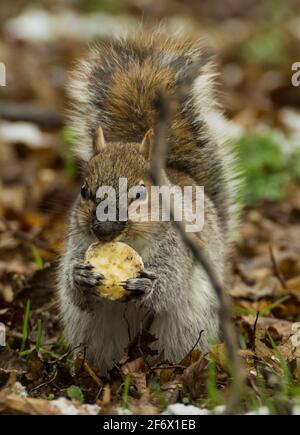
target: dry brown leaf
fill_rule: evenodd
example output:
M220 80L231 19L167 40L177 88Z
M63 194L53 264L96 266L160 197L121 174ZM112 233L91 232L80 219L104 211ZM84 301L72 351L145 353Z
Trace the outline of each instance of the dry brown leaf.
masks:
M184 393L189 394L192 399L196 399L200 397L204 392L206 388L207 372L207 368L208 362L205 358L201 358L189 366L185 371L182 377L183 389Z
M26 373L27 369L26 363L21 359L18 352L12 350L7 347L3 347L1 348L0 349L0 372L8 374L13 373L14 373L19 376L20 376Z
M44 399L31 398L26 396L24 392L20 390L19 384L13 384L15 385L0 390L0 411L16 414L39 415L62 415L66 414L89 415L96 413L87 405L82 405L79 403L71 402L66 399L51 401Z
M236 283L234 287L229 290L230 295L235 298L243 298L248 299L254 301L264 298L268 297L273 296L277 293L277 284L278 282L276 278L272 277L267 277L269 278L254 285L248 285L244 283L240 280Z
M167 402L167 403L172 404L177 402L179 397L179 394L182 388L182 382L179 380L173 380L166 383L161 386L161 391Z
M132 361L125 362L125 363L121 365L121 369L124 374L131 373L137 373L141 371L144 365L144 357L141 356Z
M156 370L156 372L159 377L159 381L161 386L169 382L173 376L175 370L171 368L167 368L169 369L160 369Z
M300 303L300 274L298 277L292 278L287 281L286 282L287 289L284 291L287 293L294 295L298 300Z

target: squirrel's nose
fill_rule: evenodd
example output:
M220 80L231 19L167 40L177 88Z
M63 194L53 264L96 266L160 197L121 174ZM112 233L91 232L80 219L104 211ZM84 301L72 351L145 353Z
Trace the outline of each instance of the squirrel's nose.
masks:
M92 226L92 230L96 237L101 240L110 241L116 238L123 230L125 226L125 222L123 221L99 221L95 216L93 219Z

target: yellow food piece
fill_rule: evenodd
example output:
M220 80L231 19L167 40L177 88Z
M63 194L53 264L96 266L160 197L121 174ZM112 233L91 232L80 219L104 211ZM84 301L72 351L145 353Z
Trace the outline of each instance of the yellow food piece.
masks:
M139 273L144 270L143 261L137 252L132 248L126 244L121 242L113 242L103 244L95 243L90 246L86 252L85 259L87 262L93 266L95 272L100 273L104 276L103 284L99 285L99 290L102 296L111 300L116 300L122 298L127 293L121 284L129 279L137 277Z

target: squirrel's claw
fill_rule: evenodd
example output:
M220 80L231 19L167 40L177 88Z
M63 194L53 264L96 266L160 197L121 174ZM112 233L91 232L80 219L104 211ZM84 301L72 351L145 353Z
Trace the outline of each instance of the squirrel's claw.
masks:
M80 263L76 263L74 267L74 270L92 270L93 268L94 267L90 264L88 263L84 263L78 262Z
M156 273L149 271L142 271L141 273L140 271L139 278L146 278L152 280L156 280L158 279L158 275Z
M104 277L100 274L96 273L91 270L92 268L89 264L79 263L74 266L74 282L75 286L83 291L86 295L88 294L99 297L99 292L97 288L101 283Z
M123 298L124 301L129 301L134 299L137 300L145 299L147 297L151 294L153 290L153 286L154 282L158 279L157 275L151 272L144 271L139 274L138 278L133 278L126 281L122 283L123 288L130 293Z

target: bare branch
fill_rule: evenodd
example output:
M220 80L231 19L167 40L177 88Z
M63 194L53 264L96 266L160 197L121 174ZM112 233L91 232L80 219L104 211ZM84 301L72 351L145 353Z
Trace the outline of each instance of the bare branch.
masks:
M37 106L31 104L19 103L5 101L0 103L0 118L10 121L18 121L31 122L39 125L44 128L51 129L55 129L60 128L64 125L64 121L62 115L54 110L50 108L43 107Z
M272 264L273 272L276 277L282 286L283 289L288 290L288 287L283 276L280 271L274 254L273 248L270 244L269 247L270 256Z
M171 201L170 208L170 215L174 225L179 232L186 246L190 249L196 260L204 269L219 300L219 317L225 344L227 349L232 371L232 384L230 393L227 402L225 412L227 414L233 413L239 399L243 384L238 353L238 349L235 331L231 321L230 308L230 302L228 296L225 292L219 278L214 269L208 260L201 244L201 240L193 233L187 233L185 230L186 223L183 221L174 221L174 205ZM154 142L151 150L149 176L154 185L161 186L169 184L165 171L165 167L167 151L167 130L168 122L172 108L172 101L168 100L163 94L158 94L155 102L158 113L158 118L155 133ZM168 204L163 204L164 207L168 207Z

